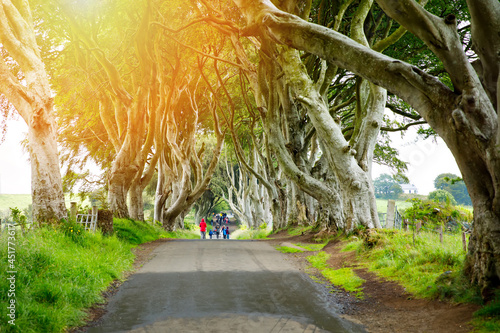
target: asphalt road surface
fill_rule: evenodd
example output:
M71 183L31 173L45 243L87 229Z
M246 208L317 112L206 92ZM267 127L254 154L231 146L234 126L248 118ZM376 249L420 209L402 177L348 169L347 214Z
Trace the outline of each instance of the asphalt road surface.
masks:
M335 305L328 302L327 297L309 277L300 271L279 252L267 243L258 241L210 240L174 241L164 243L155 249L155 257L129 278L110 300L107 308L108 312L102 319L100 326L89 328L88 332L283 332L365 332L363 327L340 318L334 311Z

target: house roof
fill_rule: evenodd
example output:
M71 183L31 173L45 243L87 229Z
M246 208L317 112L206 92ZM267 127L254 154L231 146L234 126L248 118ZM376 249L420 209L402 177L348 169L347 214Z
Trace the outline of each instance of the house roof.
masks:
M413 184L400 184L401 188L404 190L417 190L418 188Z

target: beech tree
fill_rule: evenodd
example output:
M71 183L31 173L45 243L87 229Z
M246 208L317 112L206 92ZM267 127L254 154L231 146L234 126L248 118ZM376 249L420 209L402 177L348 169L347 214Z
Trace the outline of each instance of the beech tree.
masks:
M87 81L91 85L98 103L98 113L106 131L107 137L112 144L113 158L107 174L108 180L108 204L115 215L121 217L132 217L139 220L143 220L143 210L142 193L152 176L159 156L152 151L157 123L157 114L163 111L157 97L154 92L157 88L155 63L149 51L152 47L155 39L154 32L150 26L152 11L149 1L145 6L140 6L139 17L130 15L123 19L122 11L130 11L129 3L119 4L112 1L92 5L88 12L78 13L71 3L62 3L61 10L64 14L71 42L68 48L73 49L75 59L83 71L87 72ZM117 40L110 38L120 36L119 31L126 31L131 26L135 34L125 32L126 45L118 46ZM127 195L130 195L130 210L127 204ZM97 10L101 11L101 16L92 15ZM123 26L116 26L118 20Z
M28 143L31 165L32 180L31 185L34 221L41 225L45 223L56 222L67 216L63 193L56 139L56 126L53 114L54 105L51 89L36 37L33 19L28 1L3 1L0 7L0 91L14 107L28 125Z
M155 203L155 220L160 221L165 229L172 230L178 227L183 227L183 219L195 203L205 192L216 169L224 140L224 135L220 127L217 110L221 107L210 85L210 81L202 79L204 68L208 61L207 57L195 54L187 55L181 52L185 46L171 48L172 63L159 61L162 80L160 95L165 110L159 123L160 130L155 139L155 146L160 155L158 166L158 182ZM197 135L199 134L200 118L203 115L211 117L213 129L211 134L216 140L212 153L205 157L205 145L197 146ZM162 29L171 30L167 26L162 24ZM164 54L157 53L159 59L163 58Z
M239 166L236 170L228 165L226 159L226 169L230 182L230 186L226 200L234 211L238 215L241 222L249 227L257 227L264 223L271 224L274 230L285 227L287 223L287 200L284 179L274 167L275 158L270 149L267 135L258 124L260 117L254 109L249 97L253 95L245 83L244 77L239 74L239 89L242 97L238 104L232 96L238 94L233 91L232 95L224 84L223 86L228 106L229 114L225 117L233 144L233 151ZM232 41L237 48L241 46L233 36Z
M472 200L474 211L474 220L467 258L467 271L472 281L480 285L486 296L491 287L498 286L500 279L500 180L500 136L498 110L499 89L500 13L500 3L495 0L467 1L471 17L471 36L478 61L473 65L469 60L458 34L456 17L452 13L444 17L436 17L414 1L376 0L381 8L401 25L425 43L441 62L451 81L451 88L436 77L413 65L384 55L328 28L311 23L276 7L271 1L233 0L247 21L245 32L299 50L317 55L330 63L349 70L397 95L414 108L444 140L456 159ZM327 126L328 121L322 120L323 126Z
M273 219L273 213L271 208L272 202L269 197L270 191L268 189L270 185L267 180L267 174L265 168L265 159L258 153L259 147L255 146L255 141L252 141L251 146L247 148L248 152L244 152L242 147L234 148L240 150L236 157L237 163L231 163L226 154L225 166L228 179L227 182L227 194L223 191L223 196L233 212L237 216L240 223L250 228L256 228L263 224L272 224L273 228L277 228L277 224L281 221ZM267 184L263 185L259 179L265 179ZM233 138L238 145L240 138ZM286 225L281 225L280 228ZM254 175L257 174L259 178Z
M328 89L337 71L337 66L330 66L324 61L319 61L319 75L311 75L303 64L300 53L295 49L275 44L273 40L260 34L255 34L259 39L255 44L259 50L260 60L257 68L248 59L240 45L233 43L240 61L244 66L254 94L271 150L276 155L281 170L292 182L287 186L288 198L288 217L297 217L302 210L311 219L330 229L344 228L349 231L359 224L369 227L380 226L378 219L370 174L374 146L380 126L385 103L385 91L366 82L362 83L358 91L357 116L350 139L346 138L340 127L332 117L328 97ZM368 3L357 10L355 14L358 23L352 25L352 32L361 42L368 44L362 30L363 23L372 4ZM310 6L294 6L294 2L290 1L283 5L302 17L309 16ZM315 198L319 204L315 207L308 203L308 196ZM319 148L323 154L316 155ZM343 14L336 18L340 22ZM337 111L343 107L340 102ZM225 33L229 29L224 25ZM250 27L259 30L258 26Z
M180 83L185 87L181 89L174 87L176 97L169 96L169 101L166 106L167 110L161 124L162 130L158 138L162 142L156 146L161 147L158 171L158 182L155 206L155 219L161 222L165 229L172 230L178 227L183 227L183 219L198 199L204 194L207 189L218 162L224 140L224 136L220 130L214 105L203 111L212 113L214 120L214 131L217 141L212 154L208 163L204 163L204 157L205 146L197 147L196 142L196 137L199 115L202 111L198 108L201 98L191 80L186 83Z
M286 186L278 186L270 197L273 203L279 202L286 223L317 223L329 229L343 228L349 231L360 224L369 227L379 226L370 174L376 140L382 123L386 96L385 90L357 77L350 93L356 97L345 98L337 87L345 85L353 77L345 79L345 71L334 64L330 64L311 53L301 53L292 48L276 45L274 40L256 32L260 28L256 25L242 29L246 34L254 36L246 49L238 39L240 32L238 27L224 19L227 15L205 1L201 1L207 9L203 14L203 19L226 35L230 36L239 62L249 81L263 125L269 150L277 159L280 172L287 177ZM386 16L369 1L365 1L350 11L351 24L343 25L344 16L352 1L333 6L326 23L335 30L348 27L348 33L362 45L381 51L399 39L407 31L401 27L392 33L390 27L391 20L387 18L386 26L379 24ZM313 10L310 2L280 1L279 6L304 18ZM398 165L399 170L405 169L386 147L377 151L377 158ZM378 16L367 33L363 30L372 16ZM314 14L321 17L329 6L324 4ZM245 163L241 163L265 185L265 181ZM255 59L257 53L260 58L258 64L252 63L249 58ZM281 225L280 218L274 215L275 225ZM240 161L244 161L240 152L237 156ZM230 16L234 13L229 9L226 14ZM256 51L249 51L253 46Z

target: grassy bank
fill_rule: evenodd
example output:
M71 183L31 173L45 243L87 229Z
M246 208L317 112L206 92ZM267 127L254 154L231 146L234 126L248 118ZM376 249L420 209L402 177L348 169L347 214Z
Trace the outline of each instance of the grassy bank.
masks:
M267 229L266 225L262 225L261 228L255 229L248 229L246 226L240 225L239 229L235 230L230 236L232 239L244 240L253 239L265 239L271 233L271 229Z
M455 303L468 303L483 304L479 289L469 283L464 271L465 252L462 245L462 239L460 234L445 234L441 243L438 234L431 232L422 232L413 239L413 233L395 230L376 230L359 237L351 237L345 240L343 251L356 251L359 265L389 280L396 281L418 298L425 298L446 300ZM475 332L500 332L500 293L497 298L476 313L474 322Z
M314 267L331 283L352 293L359 298L363 298L363 286L364 280L357 276L353 268L363 267L376 274L388 280L395 281L417 298L438 299L453 303L472 303L484 306L474 314L473 324L475 333L482 332L500 332L500 289L488 304L484 304L477 286L471 285L464 273L464 263L466 254L463 248L461 234L444 233L442 244L437 233L430 231L420 233L413 237L413 233L397 230L378 229L369 231L359 230L348 236L337 235L324 239L312 239L321 244L313 244L309 247L299 243L288 246L277 246L276 249L284 253L292 253L308 251L316 252L306 257L310 264ZM327 264L330 255L322 250L323 246L332 239L341 244L342 252L356 252L356 260L339 269L335 269ZM306 231L303 227L294 227L287 230L290 235L299 235Z
M363 241L356 238L349 240L343 251L356 251L360 256L362 265L388 279L398 281L410 292L419 297L452 298L457 302L470 301L476 301L477 291L465 285L462 290L457 286L452 286L451 281L457 280L461 276L465 255L460 234L445 234L441 245L438 234L430 232L419 233L414 239L412 233L396 230L381 230L371 232Z
M321 251L316 254L307 257L307 259L311 264L314 267L319 270L322 275L329 281L334 285L341 287L347 291L353 293L357 297L362 299L364 296L362 290L362 286L365 281L356 275L352 269L353 268L346 267L338 269L333 269L329 267L326 263L330 256L325 252Z
M75 224L64 224L57 229L47 228L33 230L24 235L19 232L10 234L6 232L0 237L0 290L7 291L0 294L0 322L1 332L62 332L70 327L80 325L87 314L83 310L103 300L101 294L114 279L122 279L126 271L130 269L134 259L131 249L138 244L161 238L185 238L188 234L168 234L160 228L139 222L123 219L114 220L115 235L111 236L103 236L100 232L92 233L86 232ZM15 325L11 325L7 314L11 311L7 308L11 303L14 299ZM11 276L16 279L8 280ZM17 273L7 273L12 271Z

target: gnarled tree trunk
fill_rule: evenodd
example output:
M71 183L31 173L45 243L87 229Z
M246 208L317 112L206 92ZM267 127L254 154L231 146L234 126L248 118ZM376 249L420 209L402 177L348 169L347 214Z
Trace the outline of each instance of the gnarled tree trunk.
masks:
M279 10L269 1L234 0L247 18L248 25L254 27L265 27L262 34L272 34L273 41L314 54L334 64L356 73L368 80L393 92L413 107L443 139L454 155L468 189L474 208L473 234L470 240L467 267L471 280L479 283L485 293L500 284L500 150L500 127L498 113L498 71L500 44L500 2L493 0L467 1L471 14L472 35L482 67L490 71L486 77L476 73L465 53L457 31L455 15L442 18L432 15L414 1L378 0L379 4L386 13L423 41L441 61L453 84L453 89L449 88L437 78L407 63L385 56L336 32L308 22ZM490 83L496 79L496 94L494 84Z
M67 216L63 193L56 139L56 127L53 115L53 100L47 75L36 40L34 27L28 1L17 2L3 1L0 11L0 44L17 63L23 75L22 84L6 64L4 59L0 59L0 91L16 109L28 125L28 143L30 156L32 177L31 187L33 204L33 216L34 222L40 225L47 223L57 223L61 219Z

